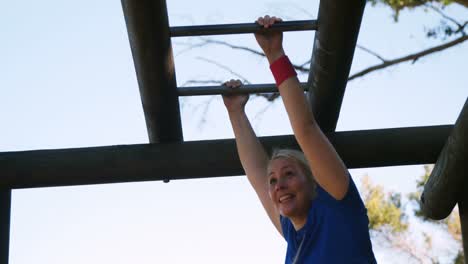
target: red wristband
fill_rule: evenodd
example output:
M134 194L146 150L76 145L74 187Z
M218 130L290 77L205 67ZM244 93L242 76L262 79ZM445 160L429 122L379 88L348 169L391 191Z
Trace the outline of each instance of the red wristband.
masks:
M270 69L273 75L276 82L277 87L279 87L282 82L291 77L296 76L297 76L297 74L291 63L289 59L286 55L283 55L283 56L277 59L270 65Z

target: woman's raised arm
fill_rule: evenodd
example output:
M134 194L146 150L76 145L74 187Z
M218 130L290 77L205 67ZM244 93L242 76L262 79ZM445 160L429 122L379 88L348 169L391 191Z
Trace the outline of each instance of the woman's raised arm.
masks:
M258 18L257 23L264 27L265 29L255 34L256 39L270 63L270 67L277 82L278 88L284 104L295 136L310 165L312 172L317 183L325 190L337 200L341 200L347 193L349 182L348 170L334 148L317 124L292 66L285 54L282 44L282 32L268 29L273 24L282 20L280 18L266 16Z
M249 181L256 192L262 204L271 220L278 231L282 234L279 218L279 213L273 204L269 196L268 191L267 167L269 160L268 156L263 147L256 136L245 112L245 106L248 100L248 95L224 95L223 100L229 115L229 118L234 132L238 154L242 165ZM238 89L241 85L240 80L232 80L224 84L231 89Z

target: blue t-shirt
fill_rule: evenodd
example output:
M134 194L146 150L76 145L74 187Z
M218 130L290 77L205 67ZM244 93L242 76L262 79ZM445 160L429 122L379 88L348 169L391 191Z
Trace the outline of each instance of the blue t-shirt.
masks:
M367 211L360 197L356 187L351 177L350 178L348 192L342 200L336 200L322 188L318 184L316 189L317 193L310 207L306 223L300 230L296 231L290 220L285 217L280 217L283 234L288 244L285 263L301 263L307 264L311 263L342 264L372 264L376 263L369 235ZM296 262L293 261L297 258Z

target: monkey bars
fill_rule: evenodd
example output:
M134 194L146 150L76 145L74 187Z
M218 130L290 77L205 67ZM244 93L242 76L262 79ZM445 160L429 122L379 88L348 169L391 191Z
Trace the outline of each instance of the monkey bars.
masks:
M8 264L11 190L17 188L26 188L155 180L185 179L230 176L243 174L233 139L184 142L183 138L178 96L187 96L223 94L228 92L223 86L177 87L171 38L208 35L252 33L262 29L254 23L169 27L166 0L121 0L134 62L150 144L55 150L38 150L0 153L0 264ZM308 81L302 84L303 90L308 91L313 110L319 124L336 148L348 167L353 168L434 163L451 131L455 135L466 134L466 109L461 117L463 124L439 126L335 132L336 126L356 44L366 0L323 0L320 4L317 20L288 21L275 24L272 28L283 31L316 30ZM450 149L456 146L456 151L449 150L438 159L450 160L461 155L466 161L466 136L455 136L457 144L448 143ZM268 149L272 146L298 148L293 136L261 137L261 141ZM254 84L241 87L235 93L268 93L277 91L274 84ZM458 194L468 200L463 188ZM441 173L451 173L444 166ZM462 187L466 186L466 180L462 180ZM462 207L460 213L465 212L466 208Z

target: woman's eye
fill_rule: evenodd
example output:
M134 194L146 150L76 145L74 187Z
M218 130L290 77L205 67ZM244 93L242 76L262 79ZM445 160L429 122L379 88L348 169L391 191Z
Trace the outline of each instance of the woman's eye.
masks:
M276 184L277 180L276 182L276 179L270 179L269 184L270 182L270 185Z
M286 174L288 176L292 176L294 174L293 171L286 171L285 175Z

